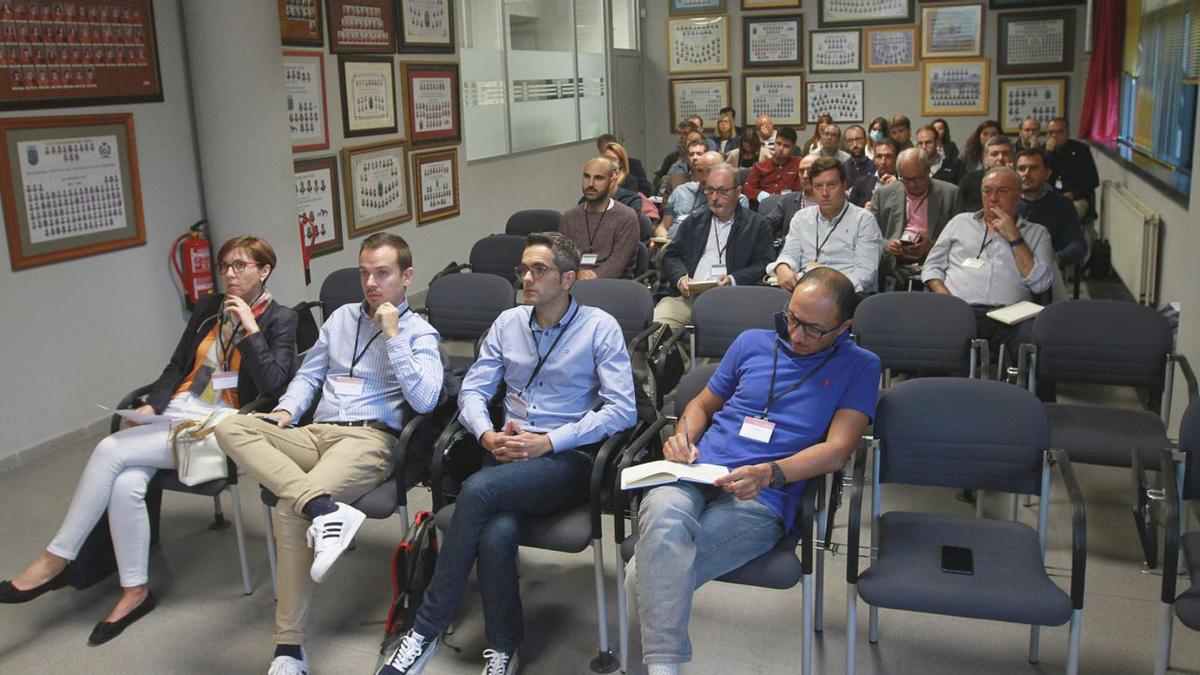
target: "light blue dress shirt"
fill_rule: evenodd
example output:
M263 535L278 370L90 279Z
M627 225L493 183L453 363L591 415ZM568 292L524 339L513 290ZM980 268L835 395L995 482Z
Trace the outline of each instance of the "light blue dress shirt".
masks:
M563 318L553 327L542 329L533 318L533 306L522 306L507 310L496 319L481 345L479 357L464 378L458 401L461 422L477 438L494 427L487 408L502 380L506 383L505 422L514 421L524 431L548 434L555 453L598 442L635 424L636 416L632 370L621 329L614 318L597 308L579 305L573 298ZM525 415L511 404L511 395L517 395L526 405ZM546 359L533 382L529 382L540 356Z
M1001 306L1031 299L1033 294L1041 293L1050 288L1054 278L1053 252L1049 232L1040 225L1018 217L1016 224L1019 232L1034 255L1035 263L1027 276L1021 277L1010 243L1002 236L989 230L982 217L982 211L958 214L949 221L926 258L921 281L941 280L951 294L973 305ZM971 267L966 262L974 257L983 261L982 265Z

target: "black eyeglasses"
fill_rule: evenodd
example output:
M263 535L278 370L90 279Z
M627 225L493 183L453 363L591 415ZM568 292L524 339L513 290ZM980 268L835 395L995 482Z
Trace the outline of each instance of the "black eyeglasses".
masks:
M718 188L706 187L703 192L709 196L716 194L723 197L734 193L737 189L736 187Z
M819 324L805 322L796 317L789 311L783 311L783 315L789 330L799 327L805 335L813 339L820 339L837 330L837 326L830 329L822 329Z
M252 261L236 260L230 263L222 262L218 263L217 267L220 274L224 274L231 268L237 273L243 273L248 266L257 266L258 262Z
M558 271L558 268L549 267L539 263L531 266L519 265L514 269L518 279L523 279L529 273L535 281L541 280L550 271Z

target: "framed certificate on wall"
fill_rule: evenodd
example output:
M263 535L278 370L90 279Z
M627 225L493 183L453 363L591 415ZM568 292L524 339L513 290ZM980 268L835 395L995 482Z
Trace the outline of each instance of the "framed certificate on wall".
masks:
M407 113L407 125L411 144L416 145L457 143L461 142L461 124L459 84L459 66L455 63L407 62L401 64L402 77L408 92Z
M340 87L344 137L397 133L399 128L396 112L396 86L392 57L352 56L339 56L339 67L341 74Z
M354 238L410 220L412 216L411 195L408 179L407 158L407 145L400 140L343 149L343 160L349 237Z
M667 23L668 72L672 74L729 71L729 35L728 18L724 16L709 16L707 17L681 18L670 18Z
M342 250L343 244L341 229L341 211L339 201L338 173L336 156L297 160L294 164L294 178L299 229L302 240L302 249L306 259Z
M803 15L796 14L783 16L743 17L743 68L787 67L802 68L804 52L803 37Z
M711 131L715 126L721 109L731 105L730 90L731 81L729 77L715 77L713 78L674 78L670 80L671 117L669 121L669 128L674 134L677 122L697 114L711 126L704 131Z
M413 162L414 182L416 190L417 222L421 225L458 215L460 211L457 150L452 148L413 154Z
M325 82L324 55L319 51L284 50L284 76L287 116L293 152L327 149L329 145Z
M762 115L769 115L777 126L785 125L800 128L805 127L804 108L804 76L799 73L780 73L776 74L758 73L748 73L743 75L745 117L748 125Z

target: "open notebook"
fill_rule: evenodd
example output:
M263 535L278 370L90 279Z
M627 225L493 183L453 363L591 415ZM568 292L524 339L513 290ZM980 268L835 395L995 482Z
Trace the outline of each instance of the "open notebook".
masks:
M710 464L685 464L662 460L629 467L623 470L621 476L621 486L623 490L635 489L670 483L682 480L711 485L717 479L730 473L726 467Z

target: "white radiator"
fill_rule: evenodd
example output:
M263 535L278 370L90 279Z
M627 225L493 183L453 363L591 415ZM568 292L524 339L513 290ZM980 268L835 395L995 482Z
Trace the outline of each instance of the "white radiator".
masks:
M1159 258L1158 244L1161 221L1159 214L1151 209L1120 183L1113 181L1103 181L1100 216L1101 228L1100 236L1107 239L1111 244L1113 268L1139 303L1156 307L1156 286Z

